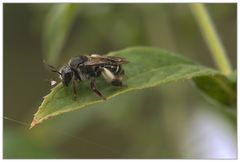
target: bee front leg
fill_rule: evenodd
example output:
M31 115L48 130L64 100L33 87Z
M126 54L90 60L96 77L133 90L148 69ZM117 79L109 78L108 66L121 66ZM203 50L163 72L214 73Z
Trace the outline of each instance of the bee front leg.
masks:
M75 81L73 78L72 83L73 96L73 100L76 101L77 95L76 81L76 79Z
M90 82L90 87L93 92L94 92L104 100L106 100L106 97L97 89L96 84L94 79L93 78Z

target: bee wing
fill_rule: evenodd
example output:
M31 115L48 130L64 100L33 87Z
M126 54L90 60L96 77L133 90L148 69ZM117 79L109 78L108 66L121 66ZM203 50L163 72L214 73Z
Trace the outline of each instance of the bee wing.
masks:
M106 58L104 59L108 59L110 61L115 62L120 64L127 63L129 62L124 58L116 56L102 56Z
M127 63L127 62L124 58L112 56L103 56L95 54L94 54L90 56L88 56L88 61L83 64L88 65L97 65L112 64L120 64Z
M100 58L98 57L88 57L88 61L84 62L84 65L90 66L93 65L102 65L108 63L108 61Z

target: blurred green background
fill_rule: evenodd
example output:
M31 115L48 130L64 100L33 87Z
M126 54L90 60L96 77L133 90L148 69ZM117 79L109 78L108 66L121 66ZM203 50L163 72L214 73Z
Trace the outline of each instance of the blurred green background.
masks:
M131 46L153 46L179 53L204 65L215 68L212 58L190 9L188 4L10 4L4 3L3 7L4 51L4 107L3 158L166 158L205 158L210 159L237 158L237 139L236 116L227 112L220 106L209 102L197 89L191 81L178 82L144 90L127 93L88 108L58 116L42 123L30 131L25 123L29 125L42 100L51 88L48 80L58 78L55 74L51 73L42 62L44 59L55 66L60 67L68 61L72 56L94 53L104 54ZM232 64L236 69L236 26L237 4L207 4L206 6L210 14L225 47ZM17 119L18 123L10 120L5 118Z

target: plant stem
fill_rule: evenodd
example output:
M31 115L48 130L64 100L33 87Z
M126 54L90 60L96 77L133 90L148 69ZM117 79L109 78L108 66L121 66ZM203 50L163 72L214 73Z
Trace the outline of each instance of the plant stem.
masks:
M205 4L191 4L190 6L193 13L194 14L199 26L203 36L215 62L215 63L219 69L221 71L226 75L231 73L232 72L232 68L230 63L227 57L226 52L220 39L218 34L217 33L213 23L212 22L210 17L204 5Z

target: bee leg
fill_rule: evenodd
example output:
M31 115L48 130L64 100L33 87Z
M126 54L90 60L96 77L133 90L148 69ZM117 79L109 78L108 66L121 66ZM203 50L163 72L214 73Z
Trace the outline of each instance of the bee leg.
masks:
M104 100L106 100L106 97L97 89L96 85L95 80L91 80L90 83L90 87L93 92L94 92Z
M114 75L110 70L106 68L102 68L102 73L101 73L104 78L106 81L114 86L123 87L127 86L122 84L122 79L121 75Z
M126 72L122 69L120 72L120 75L124 75L125 73Z
M116 78L114 78L111 82L112 85L115 86L123 86L122 81L120 79Z
M111 85L119 87L126 87L128 86L122 83L122 79L118 78L114 78L111 82Z
M76 81L74 80L72 80L72 84L73 94L73 100L76 101L77 93L76 85Z

